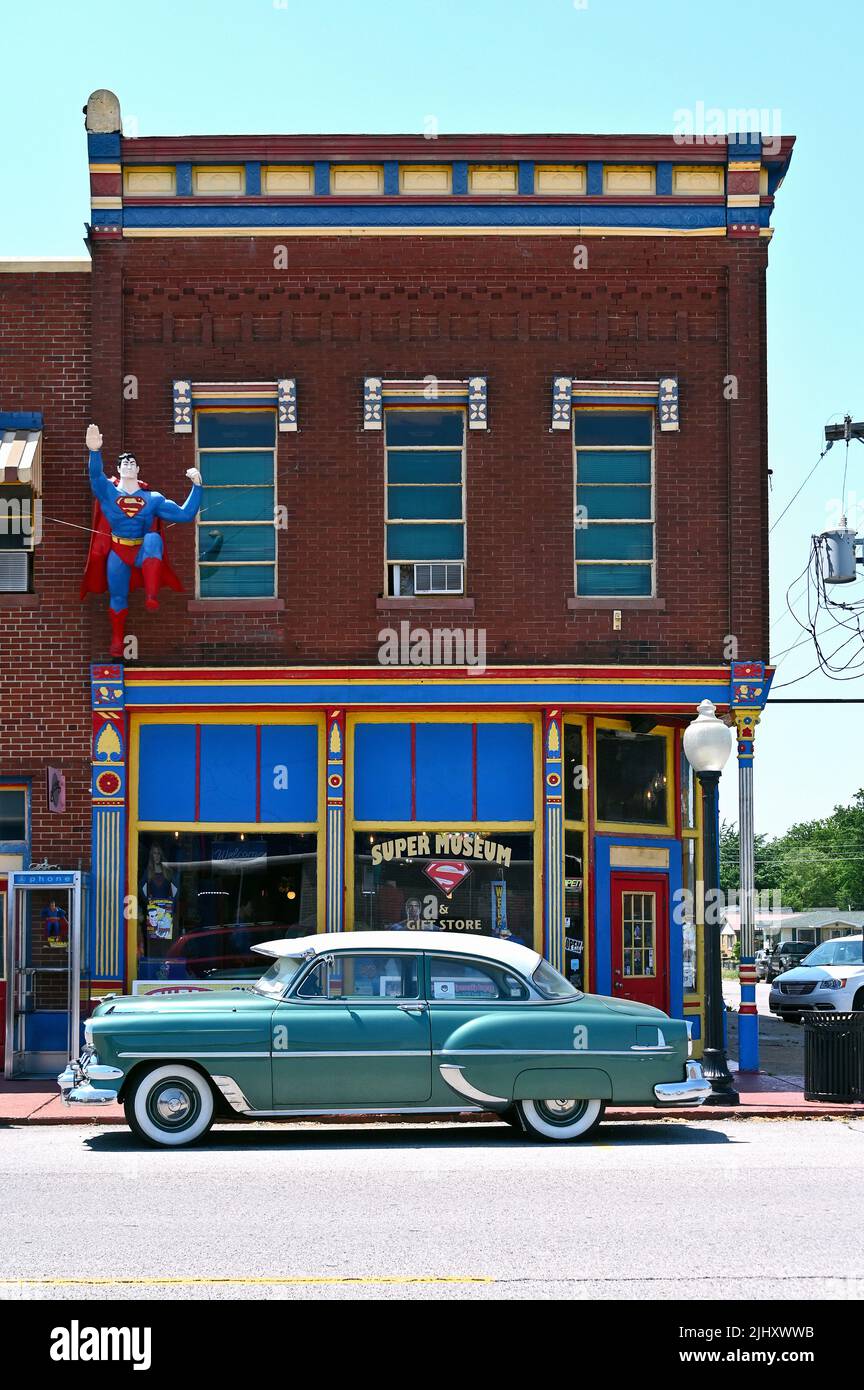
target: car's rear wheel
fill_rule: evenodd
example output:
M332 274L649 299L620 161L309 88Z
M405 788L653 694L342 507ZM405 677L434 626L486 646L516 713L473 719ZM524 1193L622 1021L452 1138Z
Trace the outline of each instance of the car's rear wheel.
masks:
M214 1095L206 1078L193 1068L179 1064L168 1064L149 1070L140 1076L125 1099L125 1113L128 1124L135 1135L154 1146L179 1147L191 1144L203 1137L210 1128L214 1117Z
M516 1103L516 1108L526 1130L531 1136L558 1142L585 1139L594 1132L602 1120L605 1110L605 1102L601 1100L552 1099L548 1100L521 1100Z
M864 989L860 989L855 995L853 1003L853 1011L864 1011Z

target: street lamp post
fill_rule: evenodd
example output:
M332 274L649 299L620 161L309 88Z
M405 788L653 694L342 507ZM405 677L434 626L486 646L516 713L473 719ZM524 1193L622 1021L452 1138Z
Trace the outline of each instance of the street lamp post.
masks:
M732 740L731 731L717 718L714 704L705 698L698 707L697 717L685 730L683 742L685 755L699 779L702 795L703 856L703 881L706 908L703 925L705 992L705 1034L703 1048L703 1070L713 1089L705 1104L737 1105L739 1100L727 1062L725 1051L720 940L718 802L720 775L730 755Z

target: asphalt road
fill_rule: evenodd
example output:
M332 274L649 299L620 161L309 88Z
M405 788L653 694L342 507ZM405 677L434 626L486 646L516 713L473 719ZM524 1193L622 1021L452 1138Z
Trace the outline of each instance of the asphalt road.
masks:
M601 1129L594 1144L555 1147L523 1141L504 1125L257 1126L216 1129L203 1147L174 1153L140 1149L125 1129L75 1126L9 1128L0 1132L0 1296L7 1299L120 1298L377 1299L674 1298L777 1299L861 1299L864 1295L864 1120L616 1123ZM797 1198L787 1218L778 1217L777 1193L806 1194L807 1219ZM785 1221L795 1239L781 1238Z

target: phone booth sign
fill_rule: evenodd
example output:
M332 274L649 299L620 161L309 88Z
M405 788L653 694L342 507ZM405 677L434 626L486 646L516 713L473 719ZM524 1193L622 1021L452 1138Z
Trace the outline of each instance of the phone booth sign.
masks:
M4 1074L7 1078L52 1075L80 1050L81 986L89 980L87 934L85 930L88 875L79 871L23 870L9 873L7 900L7 959Z

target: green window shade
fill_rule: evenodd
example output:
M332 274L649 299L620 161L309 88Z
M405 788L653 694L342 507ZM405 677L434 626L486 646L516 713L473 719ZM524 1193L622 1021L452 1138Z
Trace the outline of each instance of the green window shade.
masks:
M211 448L231 448L274 447L276 438L276 423L275 412L271 410L247 411L217 411L197 410L196 417L198 446L202 449Z
M199 515L200 522L209 524L227 521L265 521L272 524L274 517L274 491L272 487L214 488L204 487Z
M205 486L250 485L272 485L274 469L274 457L271 451L257 453L238 450L220 454L201 450L199 454L199 466Z
M576 529L576 558L583 560L649 560L653 558L653 526L647 523L623 524L610 523L591 525Z
M650 487L602 486L578 486L577 491L577 505L586 508L588 521L599 519L614 519L621 518L636 519L651 518L651 491Z
M599 450L593 451L580 449L577 454L576 471L577 481L581 484L651 484L651 452L624 451L616 452Z
M610 564L577 564L577 594L581 596L609 596L616 597L651 596L651 566L647 564L617 565Z
M577 409L574 414L575 441L577 445L604 446L650 445L652 441L652 412L648 409L631 411L581 410Z
M391 520L400 518L447 519L462 520L462 487L390 486L388 490L388 515Z
M439 560L462 559L464 555L464 527L460 524L421 525L413 524L387 524L387 557L389 561Z
M273 525L225 525L221 527L204 523L198 527L198 553L201 560L224 563L239 561L273 560L275 556L275 530Z
M203 598L227 597L231 598L254 597L271 597L274 593L275 574L273 565L232 566L228 565L208 565L202 564L200 568L200 593Z
M462 451L406 451L391 449L387 453L388 481L392 484L413 483L462 484Z
M419 408L406 410L387 409L385 413L387 446L434 446L461 445L463 441L463 414L461 410L439 410Z

